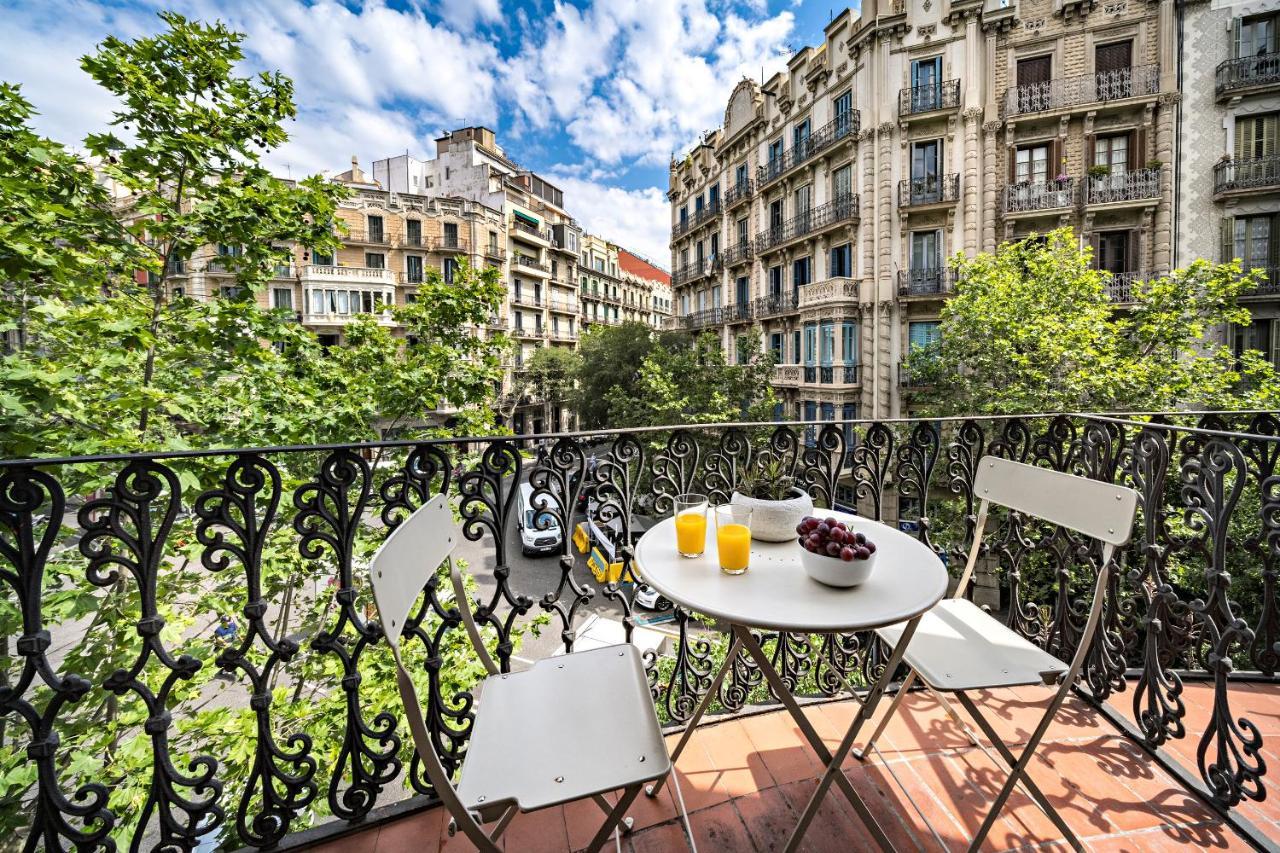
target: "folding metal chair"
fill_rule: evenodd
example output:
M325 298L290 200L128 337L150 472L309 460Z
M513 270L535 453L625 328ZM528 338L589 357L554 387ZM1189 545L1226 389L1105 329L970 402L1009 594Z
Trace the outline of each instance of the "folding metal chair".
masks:
M1025 771L1049 725L1079 675L1098 628L1107 587L1108 568L1116 547L1129 542L1138 495L1131 489L994 457L982 458L975 480L975 494L980 500L973 544L953 598L942 601L923 617L902 658L910 672L863 749L853 754L864 761L917 677L940 699L947 712L961 722L942 694L953 694L1011 770L968 850L978 850L1016 784L1021 784L1074 849L1083 850L1082 844ZM1103 542L1101 567L1094 585L1092 603L1081 639L1069 666L1019 635L963 597L978 558L989 508L994 503L1072 530ZM1015 757L967 694L969 690L1056 683L1059 687L1020 755ZM897 644L905 628L901 624L878 630L877 635L891 647ZM979 743L966 728L965 734L974 744Z
M525 672L501 673L486 649L452 554L460 538L444 496L436 496L392 531L373 559L370 570L376 604L396 665L398 685L416 748L428 777L459 829L483 853L500 851L497 841L517 812L530 812L590 797L605 812L604 822L586 849L597 852L620 824L629 831L630 819L622 820L644 783L666 776L671 766L637 648L627 643L546 659ZM456 788L436 752L414 685L401 654L401 636L413 606L437 568L447 560L463 624L488 674L480 689L475 720ZM603 794L621 790L617 803L610 803ZM497 821L489 833L482 824Z

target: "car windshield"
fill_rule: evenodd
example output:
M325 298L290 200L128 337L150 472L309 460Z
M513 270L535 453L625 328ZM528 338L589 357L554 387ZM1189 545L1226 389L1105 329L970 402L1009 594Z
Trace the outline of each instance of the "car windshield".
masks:
M544 511L539 513L535 522L534 510L526 510L525 517L525 523L527 528L535 530L541 530L548 531L558 529L558 523L555 516L552 513Z

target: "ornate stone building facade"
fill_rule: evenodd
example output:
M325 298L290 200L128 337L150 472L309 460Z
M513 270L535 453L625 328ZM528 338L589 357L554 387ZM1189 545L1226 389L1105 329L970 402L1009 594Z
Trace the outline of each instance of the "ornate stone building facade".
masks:
M1265 270L1268 281L1241 301L1254 313L1251 326L1223 331L1237 349L1248 347L1264 351L1274 363L1280 363L1280 121L1280 10L1274 0L1202 1L1182 4L1180 67L1182 106L1177 158L1177 265L1196 258L1223 259L1240 258L1245 267Z
M1096 264L1112 272L1112 297L1122 304L1131 281L1172 264L1173 159L1177 98L1173 2L1066 0L866 0L859 15L847 10L828 24L822 44L795 52L785 70L762 84L744 79L729 98L723 126L709 133L670 172L675 327L718 330L730 350L747 334L757 334L778 359L774 383L784 401L779 415L807 419L898 416L911 413L912 379L899 366L908 351L937 337L939 311L953 284L946 259L992 249L1000 242L1070 224L1095 251Z

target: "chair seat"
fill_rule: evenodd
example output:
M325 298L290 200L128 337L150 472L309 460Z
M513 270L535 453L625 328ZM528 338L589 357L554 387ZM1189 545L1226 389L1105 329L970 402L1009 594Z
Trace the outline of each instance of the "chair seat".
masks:
M928 684L941 691L957 691L1047 683L1051 683L1068 670L1068 665L1028 641L966 599L945 599L923 616L904 654L904 661L921 675ZM896 645L906 627L905 622L877 630L877 635L891 646Z
M646 679L640 653L634 646L625 643L541 660L527 671L489 677L482 685L475 723L463 765L457 792L468 810L491 810L495 804L514 804L522 811L531 811L659 778L670 770L670 761Z

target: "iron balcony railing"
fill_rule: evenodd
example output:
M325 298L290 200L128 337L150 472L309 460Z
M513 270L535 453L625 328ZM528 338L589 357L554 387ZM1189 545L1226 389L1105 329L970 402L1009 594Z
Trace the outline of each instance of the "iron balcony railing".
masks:
M1217 95L1225 95L1241 90L1261 86L1280 85L1280 53L1273 52L1258 55L1242 57L1223 61L1217 66L1215 74Z
M900 386L904 388L918 388L925 387L930 384L925 375L918 371L912 371L907 363L903 362L898 362L898 381Z
M1004 187L1004 213L1018 213L1074 207L1077 195L1075 179L1068 177L1064 177L1042 182L1021 182Z
M409 247L420 247L426 245L426 240L421 233L406 233L402 239L402 245Z
M832 385L837 384L859 384L859 365L824 365L818 366L808 365L803 368L803 379L806 384Z
M750 240L748 239L731 246L723 252L722 256L724 265L727 267L735 266L750 261L754 254L754 248Z
M531 294L522 291L516 292L512 295L513 302L521 305L535 307L542 307L544 303L544 299L541 295Z
M1264 189L1272 189L1280 186L1280 155L1272 155L1263 157L1241 160L1228 159L1220 162L1214 166L1214 183L1215 193L1223 193Z
M857 219L858 215L858 195L850 194L832 200L795 216L791 219L771 227L757 235L755 243L756 252L761 253L778 248L794 240L803 238L815 232L840 223Z
M703 209L695 212L693 219L693 228L697 228L706 223L713 221L720 215L722 208L719 200L715 200L706 205Z
M486 245L484 252L485 257L494 260L501 261L505 259L507 253L504 247L493 245Z
M1272 296L1280 294L1280 267L1276 266L1269 267L1253 267L1248 271L1264 273L1265 279L1258 287L1249 289L1240 295L1247 297Z
M440 236L432 238L431 243L432 250L439 252L450 251L465 251L467 247L465 242L460 237L456 236Z
M1090 205L1156 199L1160 197L1160 184L1161 170L1157 168L1143 168L1087 177L1085 181L1085 204Z
M907 269L897 272L898 284L898 295L904 298L948 295L954 290L955 274L953 270L943 267Z
M694 281L712 273L720 268L720 256L712 256L708 258L699 259L678 268L672 273L672 285L678 285Z
M960 80L950 80L900 89L899 106L899 114L904 117L938 110L958 108L960 101Z
M844 140L855 137L860 129L860 114L856 109L832 120L805 139L797 141L792 147L776 157L759 166L757 170L756 187L760 189L806 162L824 150Z
M692 219L686 217L677 221L672 228L672 238L674 239L682 236L692 229Z
M511 223L517 233L517 236L524 235L531 236L543 241L551 242L552 238L551 232L530 224L519 219L513 219Z
M0 696L10 808L0 813L6 837L24 849L269 849L319 841L438 801L413 756L388 662L384 627L371 618L368 555L413 511L438 494L454 507L480 588L460 600L438 573L428 581L405 631L404 660L423 679L424 717L449 772L466 757L477 672L457 610L475 610L502 672L525 666L522 639L536 616L567 651L587 616L605 612L630 642L637 612L630 587L588 585L570 536L562 536L559 571L539 569L516 555L515 496L526 481L566 533L574 528L579 495L589 484L601 509L626 526L668 517L677 494L697 491L723 504L748 475L778 463L820 507L842 508L891 525L911 519L911 532L956 568L969 549L977 503L977 462L986 453L1138 490L1142 516L1112 565L1099 566L1098 551L1069 531L1013 513L992 512L990 557L977 567L1007 627L1061 658L1071 658L1082 634L1078 620L1099 571L1110 572L1096 652L1086 655L1074 700L1107 717L1133 749L1214 757L1180 765L1219 814L1265 796L1274 763L1261 760L1275 736L1267 720L1242 719L1238 697L1280 673L1277 558L1272 546L1280 511L1280 417L1274 412L1172 412L1124 416L1082 414L652 427L540 436L457 438L0 461L0 581L6 588L3 648L12 676ZM723 630L678 607L672 612L670 649L644 656L658 714L671 727L689 720L727 651ZM806 696L836 696L844 684L863 685L884 659L869 633L829 636L783 633L766 637L782 676ZM731 669L715 699L726 714L774 701L755 666L745 658ZM1210 722L1191 719L1181 697L1187 678L1209 682ZM239 624L228 642L212 642L210 601ZM554 448L536 464L522 451L545 442ZM111 797L118 784L133 784L137 797Z
M765 295L756 299L754 313L757 319L763 319L784 314L792 313L798 309L798 294L793 292L789 294L779 293Z
M722 311L722 317L724 321L729 323L744 322L750 322L753 318L753 304L750 300L725 306Z
M899 180L899 206L905 207L946 203L955 203L959 196L960 177L957 173Z
M516 264L520 266L546 272L550 272L550 267L535 257L517 253L512 257Z
M679 318L679 325L686 329L696 329L719 324L722 322L723 309L719 307L713 307L694 312Z
M1162 277L1168 273L1162 272L1132 271L1126 272L1112 273L1104 285L1106 294L1113 303L1120 304L1132 304L1136 302L1135 285Z
M730 186L725 193L723 204L726 211L739 203L748 200L753 196L755 188L755 181L752 179L746 179Z
M1134 97L1155 95L1159 93L1160 75L1158 65L1132 67L1011 87L1006 92L1005 106L1006 114L1011 116L1048 111Z

